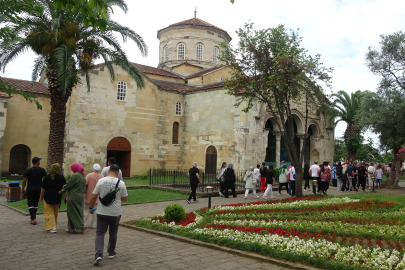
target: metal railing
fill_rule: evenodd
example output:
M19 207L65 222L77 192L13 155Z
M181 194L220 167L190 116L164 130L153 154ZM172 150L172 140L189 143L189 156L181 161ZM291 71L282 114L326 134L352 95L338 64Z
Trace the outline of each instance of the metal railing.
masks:
M180 169L176 170L156 169L150 169L149 175L150 179L149 184L152 185L166 186L168 187L184 189L190 189L190 181L187 175L189 170L182 170ZM209 174L204 172L200 172L200 177L202 184L198 185L197 191L206 192L206 186L210 185L214 186L214 190L219 191L220 183L216 179L216 174ZM244 189L245 187L244 176L246 171L235 171L236 180L235 185L235 189Z

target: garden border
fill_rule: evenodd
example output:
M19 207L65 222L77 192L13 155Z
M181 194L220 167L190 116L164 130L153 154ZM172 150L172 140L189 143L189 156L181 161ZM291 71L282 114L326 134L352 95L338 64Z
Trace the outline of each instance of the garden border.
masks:
M120 226L134 230L169 238L175 240L195 245L217 250L244 257L251 259L257 260L261 262L271 263L280 266L298 270L317 270L320 268L316 268L297 263L288 262L257 254L251 252L243 251L205 242L173 234L155 230L145 228L132 225L125 223L120 223Z

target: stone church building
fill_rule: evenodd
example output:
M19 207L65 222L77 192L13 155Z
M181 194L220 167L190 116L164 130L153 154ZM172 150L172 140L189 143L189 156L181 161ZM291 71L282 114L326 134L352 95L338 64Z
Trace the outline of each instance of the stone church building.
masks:
M284 145L276 128L275 119L262 104L256 104L248 114L233 106L237 97L227 94L222 81L230 76L228 67L222 66L217 57L223 41L230 42L232 37L224 30L195 17L158 30L157 37L160 43L158 67L152 67L133 63L144 75L145 87L141 88L120 68L116 68L115 81L110 81L109 73L103 64L97 65L92 72L90 93L84 83L76 86L67 105L65 149L65 163L79 162L84 165L86 173L91 172L93 163L105 164L108 157L115 156L125 176L146 174L149 168L183 169L188 168L196 161L199 168L208 173L216 172L222 162L233 163L236 169L245 169L264 161L277 165L282 160L288 161ZM42 78L33 89L43 107L41 111L18 95L9 96L0 92L0 162L3 176L23 173L34 156L43 157L42 164L46 164L49 129L50 104L46 78ZM308 128L304 129L303 107L294 106L294 125L298 135L310 134L308 138L296 136L296 146L305 144L305 161L332 160L334 149L334 130L328 126L322 115L318 116L311 110ZM31 81L1 78L14 87L23 91L31 92Z

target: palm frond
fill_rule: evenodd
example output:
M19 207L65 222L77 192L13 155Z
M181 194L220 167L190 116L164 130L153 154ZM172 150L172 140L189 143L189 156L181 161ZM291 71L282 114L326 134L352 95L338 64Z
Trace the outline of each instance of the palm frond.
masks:
M85 75L86 83L88 91L90 91L90 86L91 88L90 83L90 77L88 71L89 70L86 70L84 71Z
M32 73L32 89L34 89L35 85L35 83L37 80L43 68L45 63L45 58L41 55L37 57L34 62L34 65Z
M139 50L142 56L147 56L148 54L148 47L146 43L141 36L131 29L127 27L121 25L114 21L110 20L108 29L115 32L120 33L124 41L125 42L127 38L131 39L132 41L136 43Z
M71 87L73 87L77 80L77 75L74 68L75 68L75 62L72 56L73 53L71 52L67 46L60 46L55 50L55 54L58 72L58 77L63 95L66 95L66 90Z
M120 0L107 0L106 3L109 7L117 7L121 9L124 13L127 13L128 9L128 7L126 3L124 2L126 1Z
M5 71L5 67L12 61L20 55L28 50L28 46L30 45L25 42L18 42L13 44L9 43L5 44L6 43L1 43L0 48L0 70L1 70Z

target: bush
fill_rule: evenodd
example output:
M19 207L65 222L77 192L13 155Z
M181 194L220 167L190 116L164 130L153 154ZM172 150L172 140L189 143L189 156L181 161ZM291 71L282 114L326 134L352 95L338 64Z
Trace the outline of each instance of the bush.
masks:
M171 222L171 221L175 221L176 222L184 218L185 214L185 210L181 205L177 204L172 204L174 205L169 205L165 208L164 217L166 219Z
M276 182L280 181L279 180L279 168L274 168L274 177Z

